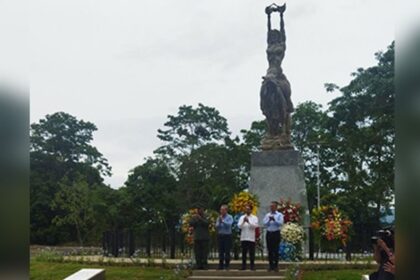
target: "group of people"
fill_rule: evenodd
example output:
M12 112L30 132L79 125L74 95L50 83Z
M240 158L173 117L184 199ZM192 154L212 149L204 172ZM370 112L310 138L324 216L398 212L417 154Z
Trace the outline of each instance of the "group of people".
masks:
M246 205L245 214L240 217L238 222L238 226L241 231L240 238L242 250L242 265L241 270L247 270L247 257L249 254L250 269L255 271L255 247L259 232L259 224L258 217L252 214L253 205ZM264 216L263 225L266 230L266 241L268 253L269 264L268 271L278 271L279 251L279 247L281 239L280 231L284 221L282 213L278 212L278 203L274 201L270 205L270 211ZM218 269L229 269L232 244L232 226L234 221L232 215L228 214L228 205L222 205L220 208L220 214L215 223L216 228L219 254L219 264ZM190 226L194 228L194 251L197 269L206 269L210 238L209 229L210 222L204 214L204 209L199 206L197 214L191 219Z
M380 230L378 236L374 238L374 257L379 266L377 271L368 276L370 280L394 280L395 275L394 234L394 230ZM266 241L269 264L268 271L278 271L279 255L279 247L281 240L281 228L284 222L283 214L278 211L278 203L274 200L270 205L270 211L265 215L262 223L266 231ZM245 209L245 214L240 217L238 221L238 226L241 231L240 238L242 250L242 265L241 270L247 270L247 258L249 254L250 269L255 271L255 245L258 238L260 225L259 224L258 217L252 214L253 206L248 204ZM194 228L194 251L197 269L207 269L207 261L210 237L209 228L210 223L208 217L205 216L203 207L199 207L197 214L190 220L190 226ZM220 214L215 223L217 234L219 257L219 264L218 269L229 269L232 244L232 226L234 222L233 216L229 214L227 205L220 206Z

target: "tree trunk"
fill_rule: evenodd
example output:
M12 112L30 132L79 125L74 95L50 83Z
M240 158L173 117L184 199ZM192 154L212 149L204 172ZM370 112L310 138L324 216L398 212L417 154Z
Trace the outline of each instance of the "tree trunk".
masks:
M168 233L167 231L163 231L162 240L162 252L166 254L166 241L167 233Z
M146 251L147 257L151 258L151 230L149 229L147 230L146 243Z
M79 226L77 222L75 222L76 230L79 243L82 248L83 246L83 241L80 230Z
M378 227L380 227L381 209L380 210L381 205L381 201L379 198L378 201L375 203L377 203L376 214L376 222Z
M170 231L170 257L171 259L175 259L176 241L176 229L174 225L172 225Z
M180 235L180 245L181 253L184 254L185 254L185 243L184 236L182 235Z
M310 260L314 260L314 237L313 230L310 226L309 231L309 258Z
M349 242L345 247L344 249L346 254L346 257L345 257L347 261L351 261L351 248Z

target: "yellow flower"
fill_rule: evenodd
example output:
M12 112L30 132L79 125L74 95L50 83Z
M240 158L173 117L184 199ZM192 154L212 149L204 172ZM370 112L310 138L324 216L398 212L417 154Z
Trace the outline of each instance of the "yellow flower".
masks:
M255 215L257 213L257 209L259 205L257 198L252 194L248 192L241 192L239 193L234 195L230 203L229 204L230 209L235 213L241 213L245 212L245 208L248 204L252 204L253 205L253 209L252 213Z

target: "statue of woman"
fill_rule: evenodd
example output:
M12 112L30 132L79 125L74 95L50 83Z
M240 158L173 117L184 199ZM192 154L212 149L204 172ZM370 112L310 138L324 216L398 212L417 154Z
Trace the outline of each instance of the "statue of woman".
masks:
M267 73L264 79L273 79L277 80L284 96L286 100L288 109L287 110L289 114L294 111L293 105L291 101L291 89L290 84L283 72L281 65L283 60L285 56L286 46L286 37L284 23L283 12L280 13L280 31L275 29L271 29L271 14L269 11L268 16L268 31L267 40L268 46L266 51L267 55L267 59L269 63L269 68L267 69Z
M294 110L291 98L291 89L290 84L283 72L281 65L285 55L286 45L286 36L285 32L283 14L285 10L285 6L272 5L266 8L266 12L268 16L268 31L267 40L268 46L266 52L269 65L266 75L263 78L263 84L261 90L261 109L266 117L268 128L268 132L263 142L263 149L291 148L290 137L291 132L290 127L291 122L290 115ZM276 11L280 12L280 30L271 29L271 13Z

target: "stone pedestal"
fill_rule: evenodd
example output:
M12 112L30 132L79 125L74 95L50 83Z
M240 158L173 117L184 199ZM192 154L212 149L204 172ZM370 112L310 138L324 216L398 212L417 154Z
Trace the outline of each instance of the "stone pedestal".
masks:
M258 196L260 204L258 214L258 218L261 224L264 216L269 210L270 201L277 201L281 198L286 200L290 198L292 202L301 204L304 210L303 225L305 229L307 238L309 236L308 232L309 226L309 215L303 165L303 161L298 151L292 150L273 150L269 151L254 152L251 157L251 178L249 191ZM303 253L308 253L308 242L305 242Z

